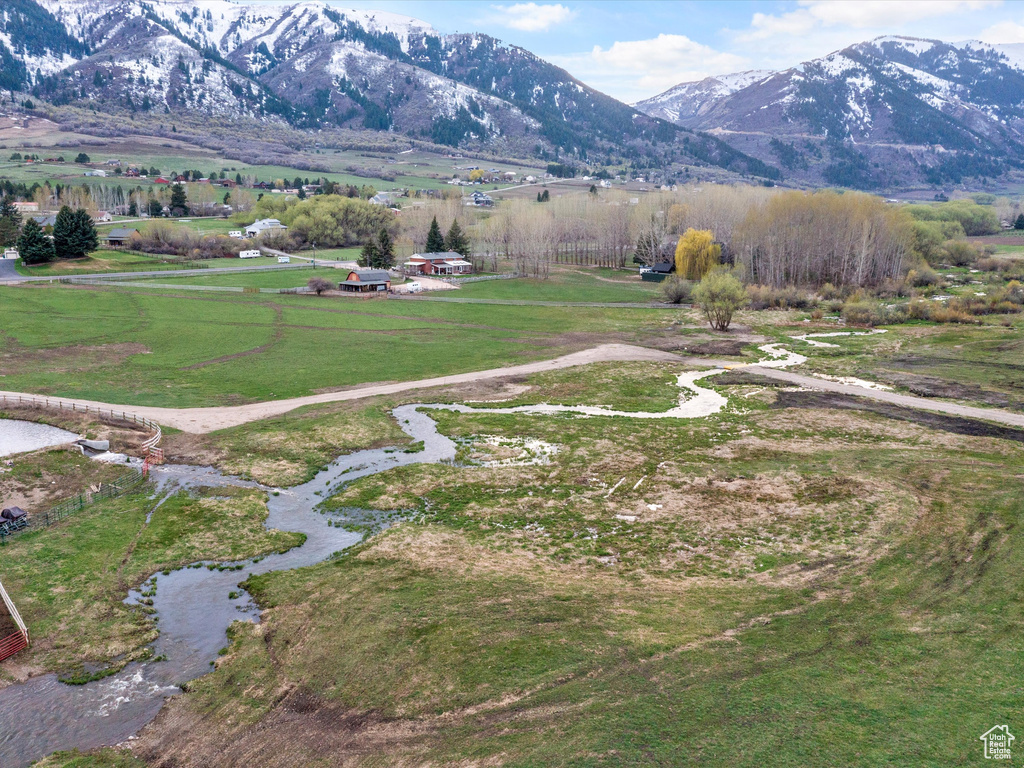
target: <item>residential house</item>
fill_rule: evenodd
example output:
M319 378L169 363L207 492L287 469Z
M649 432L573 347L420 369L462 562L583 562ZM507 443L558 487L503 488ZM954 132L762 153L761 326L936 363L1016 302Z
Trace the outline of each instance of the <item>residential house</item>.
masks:
M137 234L138 230L133 228L114 228L104 237L110 247L128 246L131 242L133 235Z
M42 214L30 217L39 224L41 228L53 227L55 226L56 214Z
M350 271L345 281L339 283L339 290L346 292L368 293L387 292L391 286L391 278L387 270L364 269Z
M479 207L491 207L494 203L493 198L482 192L477 190L472 192L470 196L464 199L464 205Z
M391 203L389 195L384 192L378 192L367 201L371 204L387 206L390 207Z
M641 267L640 274L642 280L650 282L660 282L666 279L675 269L675 261L657 262L651 267Z
M112 214L108 211L98 211L92 215L92 218L95 223L107 223L113 220Z
M261 235L266 232L274 232L287 230L286 226L276 219L263 219L257 221L250 225L245 230L246 236L253 238Z
M470 273L473 269L472 263L464 259L460 253L448 251L450 252L413 254L403 265L403 270L407 273L429 275L453 275Z

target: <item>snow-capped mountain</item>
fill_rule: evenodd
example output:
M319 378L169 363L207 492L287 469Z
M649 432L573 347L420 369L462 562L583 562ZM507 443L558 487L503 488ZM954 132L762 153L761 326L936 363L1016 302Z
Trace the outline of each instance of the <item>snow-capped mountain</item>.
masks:
M901 177L938 183L960 180L969 176L996 176L1020 162L1024 131L1024 45L996 46L974 41L956 43L890 36L858 44L780 72L741 73L684 84L636 105L641 111L691 128L710 131L746 152L786 167L789 173L851 186L890 186Z
M392 132L437 143L600 162L615 157L643 158L644 166L674 160L723 166L738 172L778 177L778 170L733 149L715 137L684 130L588 88L568 73L524 50L482 34L441 35L425 22L395 13L342 9L324 2L243 3L226 0L4 0L0 15L0 88L29 93L48 103L127 112L276 120L307 130L328 127Z

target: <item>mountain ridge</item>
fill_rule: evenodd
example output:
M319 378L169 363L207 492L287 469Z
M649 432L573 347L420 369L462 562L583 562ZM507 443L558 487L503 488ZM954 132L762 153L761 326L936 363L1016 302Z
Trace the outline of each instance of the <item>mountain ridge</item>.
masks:
M975 41L952 43L922 38L882 36L761 77L720 76L678 85L661 94L635 104L642 111L692 129L711 132L756 157L780 163L792 177L866 188L898 185L896 174L886 172L885 165L909 178L933 184L958 183L969 176L993 177L1021 167L1019 158L1024 147L1024 46L995 46ZM737 87L726 87L729 77L739 81Z

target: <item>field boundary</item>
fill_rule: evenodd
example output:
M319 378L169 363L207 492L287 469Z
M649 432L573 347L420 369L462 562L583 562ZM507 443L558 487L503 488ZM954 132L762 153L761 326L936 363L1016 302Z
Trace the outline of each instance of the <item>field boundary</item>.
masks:
M150 429L153 433L142 445L143 450L147 453L158 446L162 439L162 430L159 424L147 418L125 410L120 411L120 415L113 408L106 408L41 396L29 395L16 395L0 394L0 405L30 405L39 407L77 412L94 413L101 417L105 415L112 419L118 419L131 422Z
M18 631L8 637L0 638L0 662L29 646L29 631L16 607L1 583L0 584L0 595L10 616L18 627Z
M133 469L110 483L101 483L99 491L81 493L54 506L43 512L30 515L33 523L41 518L41 523L45 528L55 524L88 506L101 500L118 497L127 493L139 486L145 480L142 472Z

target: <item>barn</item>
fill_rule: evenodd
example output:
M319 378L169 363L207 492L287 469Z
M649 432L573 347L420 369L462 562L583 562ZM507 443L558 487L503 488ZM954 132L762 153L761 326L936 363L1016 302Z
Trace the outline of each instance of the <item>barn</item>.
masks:
M346 292L387 292L391 286L391 276L386 270L363 269L350 271L345 281L339 283L339 290Z

